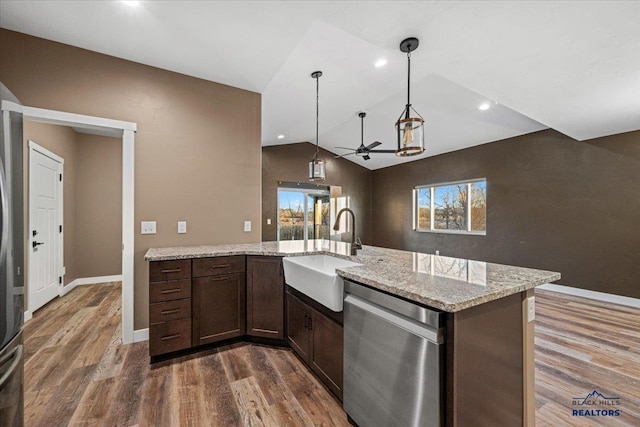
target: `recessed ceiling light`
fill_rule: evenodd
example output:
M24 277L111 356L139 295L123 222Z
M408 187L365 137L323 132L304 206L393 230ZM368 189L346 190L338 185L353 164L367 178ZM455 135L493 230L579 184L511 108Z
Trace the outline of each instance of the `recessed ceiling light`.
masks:
M384 58L377 60L375 63L375 67L377 68L382 67L386 65L388 61L385 59Z
M120 0L126 5L132 7L136 7L140 5L140 1L136 0Z
M488 103L482 103L478 108L479 110L484 111L489 109L490 108L490 104Z
M276 137L279 139L284 139L285 137L285 135L281 134Z

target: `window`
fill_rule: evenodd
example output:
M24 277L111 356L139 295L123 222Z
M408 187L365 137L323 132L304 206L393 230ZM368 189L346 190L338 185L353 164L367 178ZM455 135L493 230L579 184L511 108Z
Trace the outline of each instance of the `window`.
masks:
M462 233L486 235L486 179L477 179L464 182L447 183L424 186L419 186L414 189L414 227L416 231Z
M285 188L278 188L278 230L277 237L278 241L285 240L300 240L328 238L330 234L329 213L329 190Z

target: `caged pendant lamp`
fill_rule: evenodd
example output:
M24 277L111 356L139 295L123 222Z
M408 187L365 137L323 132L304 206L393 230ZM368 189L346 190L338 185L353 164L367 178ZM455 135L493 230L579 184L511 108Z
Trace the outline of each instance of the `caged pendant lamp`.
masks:
M316 71L311 74L312 78L316 79L316 150L311 161L309 163L309 181L321 181L325 180L326 172L326 163L319 156L319 139L318 135L319 111L319 79L322 75L322 71Z
M397 133L397 150L395 154L402 157L418 155L424 153L424 120L411 105L410 98L410 90L411 52L417 49L420 41L416 38L407 38L400 43L400 51L407 53L408 64L407 91L407 102L402 113L395 124Z

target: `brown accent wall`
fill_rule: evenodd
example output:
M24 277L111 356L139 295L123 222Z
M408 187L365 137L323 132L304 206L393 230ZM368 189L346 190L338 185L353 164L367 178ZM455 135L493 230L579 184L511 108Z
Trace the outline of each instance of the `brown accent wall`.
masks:
M78 153L76 193L76 258L78 277L92 277L118 275L122 273L122 139L77 133L76 138Z
M580 143L551 129L373 171L374 204L372 209L373 245L432 253L437 249L443 255L560 271L563 285L639 298L640 290L640 131L616 135ZM458 235L416 232L412 230L411 194L413 186L483 177L487 178L487 236Z
M25 242L28 242L30 230L28 226L29 222L29 154L28 141L31 140L64 159L64 172L65 178L63 182L64 236L64 264L66 268L65 285L79 277L76 262L76 234L75 230L76 216L76 181L78 152L75 138L77 134L70 127L47 124L24 120L23 130L24 140L24 208ZM32 249L25 243L25 287L28 286L28 252ZM28 298L28 291L24 295Z
M25 105L134 122L138 125L135 141L135 329L145 328L148 324L148 266L142 257L149 247L261 241L261 173L261 98L259 94L171 72L7 30L0 29L0 79ZM141 236L138 228L142 220L157 220L158 234ZM177 220L187 220L188 234L177 235ZM243 232L243 220L253 220L253 232Z
M305 142L301 143L262 147L262 241L273 241L277 239L277 181L308 183L308 164L315 151L315 145ZM371 183L372 175L371 171L352 162L341 158L335 159L335 155L321 148L321 157L326 163L326 180L321 185L342 186L342 196L350 196L350 205L356 216L356 235L360 237L363 243L369 244L372 240L371 233ZM271 225L267 225L268 217L272 221Z

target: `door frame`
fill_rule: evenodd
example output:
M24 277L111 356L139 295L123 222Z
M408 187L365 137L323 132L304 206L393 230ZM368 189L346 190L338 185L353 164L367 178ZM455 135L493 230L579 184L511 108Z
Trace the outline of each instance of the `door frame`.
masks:
M134 331L134 189L134 144L137 127L136 123L78 114L25 106L9 101L2 101L1 109L23 113L23 118L38 122L72 127L82 129L98 135L122 138L123 185L122 190L122 304L122 343L126 344L147 339L147 331Z
M58 194L58 201L56 223L61 226L64 222L64 191L63 187L64 173L64 159L31 140L28 140L29 158L28 180L29 196L28 230L27 255L29 275L28 276L29 281L33 280L34 274L32 258L33 254L32 245L34 238L30 230L34 221L34 207L31 201L34 193L32 175L33 170L32 165L33 157L32 153L37 152L57 162L58 166L56 172L56 176L62 175L62 180L57 180L56 183ZM64 226L61 232L56 234L55 244L57 248L57 258L55 263L56 271L55 276L60 278L58 285L58 296L63 296L64 278ZM32 305L34 290L30 283L28 283L28 293L29 311L33 313Z

